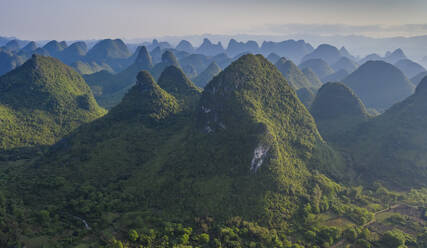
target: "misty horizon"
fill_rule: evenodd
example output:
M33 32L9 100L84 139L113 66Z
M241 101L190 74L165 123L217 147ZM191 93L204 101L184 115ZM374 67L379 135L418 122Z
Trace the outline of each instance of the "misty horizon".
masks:
M148 39L167 36L184 36L210 34L227 35L288 36L311 35L331 36L336 35L360 35L377 38L401 36L405 37L418 36L427 34L427 21L423 14L427 9L427 2L419 0L404 1L392 0L357 1L359 2L330 0L324 1L289 1L268 0L263 2L238 0L230 2L222 0L213 2L205 1L184 0L178 3L165 0L157 1L147 1L127 0L123 1L109 0L95 0L89 2L78 0L72 2L56 1L52 5L50 0L34 0L30 1L18 0L12 1L0 0L0 34L28 40L81 40L119 37L129 39Z

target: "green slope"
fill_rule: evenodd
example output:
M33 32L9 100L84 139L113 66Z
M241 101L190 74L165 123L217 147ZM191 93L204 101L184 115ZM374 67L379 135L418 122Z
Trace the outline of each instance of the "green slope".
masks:
M314 88L318 88L322 85L314 85L309 81L301 70L291 61L284 58L279 59L275 64L275 65L283 75L292 87L296 90L303 88L308 88L306 89Z
M95 93L95 96L100 105L106 108L111 108L118 104L129 88L135 84L135 79L138 73L142 70L146 70L150 71L153 67L152 63L152 59L150 55L145 47L141 47L138 51L138 53L133 64L128 67L124 70L116 74L112 74L105 71L101 71L93 74L84 76L89 85Z
M34 56L20 67L5 75L0 78L0 104L2 120L0 124L0 143L2 149L8 149L52 144L82 124L93 120L103 115L106 111L98 106L88 86L79 74L56 59L40 56Z
M310 111L316 121L319 131L325 139L331 142L336 142L342 138L343 133L347 132L361 123L367 121L369 117L368 113L364 105L358 97L354 93L354 92L342 83L325 83L319 90L310 108Z
M216 62L212 62L209 66L194 79L195 84L200 87L203 88L217 75L221 72L221 69Z
M313 59L309 59L302 62L299 66L302 70L308 68L312 70L322 81L323 79L323 78L334 73L334 70L323 60L319 58L315 58Z
M305 67L307 68L302 69L302 71L306 77L311 83L313 85L317 85L321 86L323 84L322 82L313 70L312 71L309 67Z
M194 85L194 83L189 80L181 69L173 65L166 68L165 69L160 76L158 83L160 87L177 98L177 99L183 107L188 107L193 108L197 102L200 96L201 89Z
M426 170L427 159L426 155L427 147L426 127L427 123L426 113L427 107L427 79L424 79L417 88L415 93L403 101L394 105L383 114L362 125L350 135L347 139L343 139L344 147L351 153L356 167L361 173L364 178L370 181L379 180L389 185L398 187L423 186L427 186L427 168Z
M105 246L114 244L112 237L122 240L131 239L129 246L168 247L190 245L204 247L254 247L289 247L297 243L309 247L331 246L342 238L341 231L354 227L360 232L373 216L371 212L381 210L387 206L374 190L385 192L380 186L363 191L361 187L345 187L343 168L341 158L324 142L317 129L313 118L297 97L295 92L275 66L261 56L245 55L233 63L213 79L201 94L177 67L167 67L157 84L147 71L139 73L137 81L120 103L105 116L79 128L52 147L47 155L31 163L5 169L0 185L6 196L8 206L5 211L7 218L0 226L7 235L14 232L4 227L15 221L16 239L29 246L41 237L58 246ZM345 99L337 102L354 106L354 102ZM81 220L88 223L91 229L87 230ZM134 239L134 228L141 238ZM341 244L354 243L343 239ZM356 234L360 239L372 239ZM350 110L336 113L354 113Z
M161 62L155 65L152 70L153 77L156 79L158 79L163 71L169 66L173 66L180 67L180 64L179 64L177 59L173 52L172 52L168 50L164 52L161 57Z
M56 145L49 156L39 163L38 176L47 173L63 177L72 185L86 182L102 191L115 186L118 178L122 178L123 189L137 200L140 209L150 209L164 216L173 216L186 219L192 216L215 216L220 219L236 215L270 224L279 224L282 218L291 218L298 207L298 198L308 194L312 168L333 174L335 168L326 159L324 165L315 158L319 153L323 155L331 153L323 142L317 130L313 119L281 74L274 66L261 56L246 55L241 58L217 76L204 91L196 112L186 106L188 97L197 98L199 93L190 82L182 79L183 72L175 67L170 67L162 74L159 84L168 94L161 90L146 73L140 74L138 81L150 81L150 97L146 99L147 92L138 88L147 83L139 83L130 90L121 103L102 119L82 128ZM277 204L285 207L280 211L272 211ZM161 120L156 125L144 118L150 119ZM166 74L171 80L165 80ZM68 165L63 167L58 164Z
M302 88L298 90L297 89L296 93L298 97L304 105L308 108L309 108L315 98L315 94L312 89Z

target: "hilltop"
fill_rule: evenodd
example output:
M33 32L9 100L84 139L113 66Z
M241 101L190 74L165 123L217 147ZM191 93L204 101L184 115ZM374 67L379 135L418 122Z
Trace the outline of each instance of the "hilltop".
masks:
M305 61L299 65L299 68L304 69L309 68L322 80L327 76L332 74L335 72L334 71L324 60L317 58L315 59L309 59Z
M331 65L337 62L342 56L339 50L335 47L331 45L325 44L320 44L315 50L303 57L302 62L313 59L321 59L325 61L327 63Z
M292 87L296 90L300 89L301 88L308 88L306 89L314 88L318 88L322 85L317 84L313 85L306 77L302 71L291 61L284 58L281 58L275 65L287 80Z
M268 225L278 225L286 219L290 219L298 213L300 199L309 196L315 175L313 169L334 175L337 169L337 161L324 159L319 163L319 156L328 157L333 153L323 141L310 114L297 98L295 93L277 69L262 56L246 55L239 59L213 79L204 90L202 96L188 83L178 81L181 76L173 77L174 73L166 72L171 70L179 73L179 68L169 67L160 78L158 85L147 72L139 73L137 84L128 92L119 105L115 107L104 117L81 128L52 148L50 155L38 162L37 169L29 171L27 176L38 178L47 173L64 178L66 185L78 185L84 182L106 195L116 194L117 178L121 178L121 185L135 201L136 205L128 203L116 207L123 210L149 211L158 216L188 220L198 216L211 216L218 220L225 220L236 215ZM59 188L48 194L37 186L38 193L25 194L36 205L46 201L55 202L60 209L70 204L56 200L54 195L61 194L71 201L74 190L67 192ZM197 101L197 109L185 107L190 96ZM93 211L84 211L77 204L72 210L89 217ZM277 205L287 206L285 210L274 210ZM38 201L33 197L42 197ZM90 210L96 206L88 206Z
M221 72L221 68L218 66L216 62L212 62L207 68L194 79L194 81L196 84L198 86L202 88L203 88L217 75Z
M138 48L138 53L134 61L131 65L121 72L116 74L112 74L106 71L102 71L89 75L84 76L89 85L95 93L96 98L103 107L110 108L118 104L126 92L136 81L136 77L141 70L146 70L150 71L153 68L152 59L149 53L145 47Z
M98 106L89 88L81 76L72 69L56 59L35 55L20 67L0 77L0 104L2 121L0 125L1 139L1 149L9 149L53 144L79 126L102 116L106 111Z
M394 104L404 99L413 93L414 86L398 68L386 62L380 61L368 61L342 81L349 87L361 98L368 108L373 108L381 111L385 110Z
M342 83L325 83L319 90L310 108L310 111L316 121L319 131L326 140L336 142L340 139L342 134L348 131L363 122L367 121L369 117L367 110L361 100L356 96L352 90Z
M357 68L359 65L347 57L341 57L338 61L331 66L333 69L333 70L337 71L344 70L350 73L357 69Z

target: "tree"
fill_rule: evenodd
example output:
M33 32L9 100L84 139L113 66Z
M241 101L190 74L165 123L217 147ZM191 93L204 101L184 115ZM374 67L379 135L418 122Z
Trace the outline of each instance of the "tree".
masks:
M41 210L38 215L38 217L40 224L44 225L48 225L50 221L50 215L49 211L45 210Z
M112 248L124 248L127 246L123 245L123 243L122 242L113 238L110 242L110 245L107 247Z
M395 229L394 230L385 232L383 236L380 241L384 248L386 247L389 248L398 248L405 245L406 238L404 233L402 231Z
M357 238L358 234L356 230L353 228L348 228L350 229L346 229L343 233L344 238L351 242L354 242Z
M210 238L209 234L203 233L199 235L199 241L203 244L208 244L210 240Z
M371 248L371 244L366 240L362 239L357 239L355 243L357 248Z
M424 233L419 235L417 238L417 243L419 247L427 247L427 230L425 231L424 232Z
M128 236L129 234L129 239L134 242L138 240L139 236L136 230L132 229L130 230Z
M187 244L189 242L189 238L190 238L188 234L183 234L180 239L180 243L183 244Z

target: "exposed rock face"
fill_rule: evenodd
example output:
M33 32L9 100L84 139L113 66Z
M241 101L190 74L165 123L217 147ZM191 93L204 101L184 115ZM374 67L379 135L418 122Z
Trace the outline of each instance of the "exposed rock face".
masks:
M267 146L259 145L255 148L254 152L253 157L251 161L251 166L250 168L251 172L255 172L261 167L268 152L270 148Z

